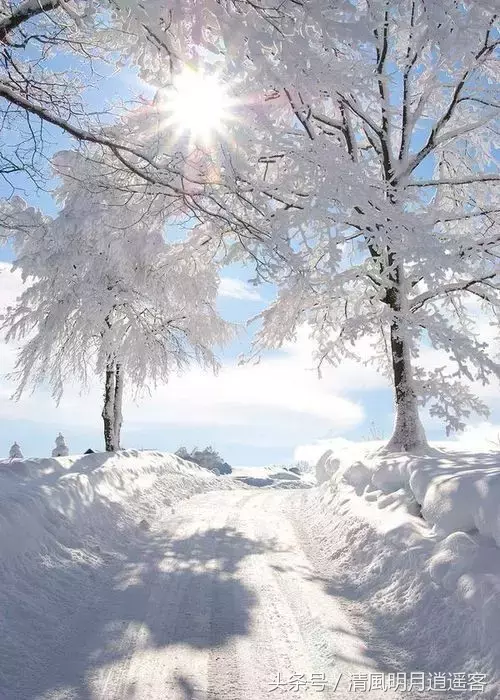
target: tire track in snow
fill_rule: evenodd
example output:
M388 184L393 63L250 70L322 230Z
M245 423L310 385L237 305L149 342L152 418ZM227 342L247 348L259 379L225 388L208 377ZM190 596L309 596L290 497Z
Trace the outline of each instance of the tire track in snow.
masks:
M89 634L87 645L97 655L85 668L99 669L87 673L88 695L68 691L64 700L266 700L282 693L270 693L278 672L285 680L292 674L324 674L329 684L322 693L311 687L292 694L297 697L353 698L346 681L333 691L339 673L372 671L363 655L363 646L338 600L324 592L323 582L317 580L314 565L305 554L286 510L297 494L283 491L244 490L206 493L191 498L140 538L140 543L131 543L128 568L96 609L93 619L102 611L109 622L97 636L82 623L81 634ZM370 700L391 699L391 693L369 693Z

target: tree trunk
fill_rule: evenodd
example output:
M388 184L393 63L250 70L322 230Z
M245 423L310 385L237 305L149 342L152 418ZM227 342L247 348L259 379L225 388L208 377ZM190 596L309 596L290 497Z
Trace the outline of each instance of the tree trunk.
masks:
M116 379L115 364L113 361L109 361L106 367L105 380L104 405L101 416L102 415L104 426L105 451L115 451L115 431L114 433L115 423L114 408L116 388Z
M115 371L115 390L114 394L113 417L114 441L115 447L115 451L121 448L120 440L121 436L122 416L123 383L124 379L122 369L120 364L116 362Z
M419 417L418 407L416 394L413 386L410 350L407 340L399 332L397 323L392 323L391 328L391 350L396 409L395 424L393 434L387 446L388 451L406 452L421 449L427 446L425 432Z

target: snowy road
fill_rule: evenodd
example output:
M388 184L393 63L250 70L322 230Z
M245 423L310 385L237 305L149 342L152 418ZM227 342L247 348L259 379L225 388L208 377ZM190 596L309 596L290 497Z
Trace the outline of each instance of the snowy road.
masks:
M31 688L25 687L7 700L193 700L257 700L276 697L356 698L349 686L351 674L377 670L363 656L363 644L356 635L339 602L328 593L307 556L286 513L300 493L287 491L238 491L200 494L180 504L174 513L166 513L164 519L129 543L126 554L104 580L97 581L94 603L75 614L68 629ZM308 685L295 692L289 682L294 672ZM372 698L391 698L391 692L375 691L359 694ZM285 685L273 691L279 673Z

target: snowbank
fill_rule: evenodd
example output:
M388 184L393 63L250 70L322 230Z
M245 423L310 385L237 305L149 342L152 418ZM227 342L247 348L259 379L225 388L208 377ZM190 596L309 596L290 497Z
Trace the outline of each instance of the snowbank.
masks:
M182 460L174 455L157 452L129 450L113 454L103 453L47 459L0 460L0 571L12 565L11 559L35 556L86 537L96 538L144 519L152 521L178 501L201 491L223 488L235 488L233 484L200 467Z
M310 488L315 482L313 475L308 473L297 473L285 468L276 472L276 467L233 467L232 478L236 481L252 487L260 488L283 489L295 489Z
M377 443L362 443L334 454L330 451L321 458L317 466L318 483L322 483L330 479L336 484L343 482L355 488L357 495L370 493L370 499L378 499L385 495L396 494L408 503L416 504L413 510L418 513L443 536L458 531L468 532L474 530L487 537L492 537L500 548L500 451L493 451L485 453L465 452L455 452L448 449L430 448L426 454L419 455L397 454L386 454L377 447Z
M500 452L457 452L437 446L420 455L385 454L378 443L358 443L325 453L317 464L317 479L323 484L317 493L306 496L309 509L306 518L315 523L327 560L335 562L335 571L346 572L342 585L355 583L355 598L373 611L374 629L379 625L374 644L386 645L397 656L397 643L384 637L383 620L396 617L402 626L399 644L410 650L413 661L428 670L483 672L488 678L487 691L477 697L500 698ZM444 669L443 654L448 654L448 667ZM473 692L464 697L475 697Z
M54 654L67 655L67 668L71 669L72 659L61 640L70 638L77 619L85 619L106 587L122 585L122 579L129 579L149 552L156 551L158 558L162 556L162 543L156 539L155 526L165 516L171 516L176 503L197 493L217 489L233 489L237 487L234 482L169 454L130 450L111 454L96 454L49 459L11 460L0 462L0 660L0 699L4 698L2 688L10 688L15 679L18 700L47 697L41 688L30 685L30 678L44 677L44 669L50 667ZM25 687L19 687L19 668L30 668Z

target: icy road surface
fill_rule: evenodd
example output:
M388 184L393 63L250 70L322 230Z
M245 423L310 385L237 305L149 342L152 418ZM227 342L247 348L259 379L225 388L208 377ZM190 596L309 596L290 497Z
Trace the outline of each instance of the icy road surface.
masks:
M71 632L62 638L35 675L26 669L25 684L6 700L77 700L257 700L282 697L350 698L363 696L372 699L397 697L390 692L377 691L356 693L350 689L352 674L376 672L339 601L328 593L299 541L293 525L286 513L292 500L301 498L297 492L240 490L202 494L184 502L149 529L139 530L122 562L97 583L93 606L77 612L71 622ZM298 692L289 683L293 674L300 675ZM284 685L277 689L278 673Z

